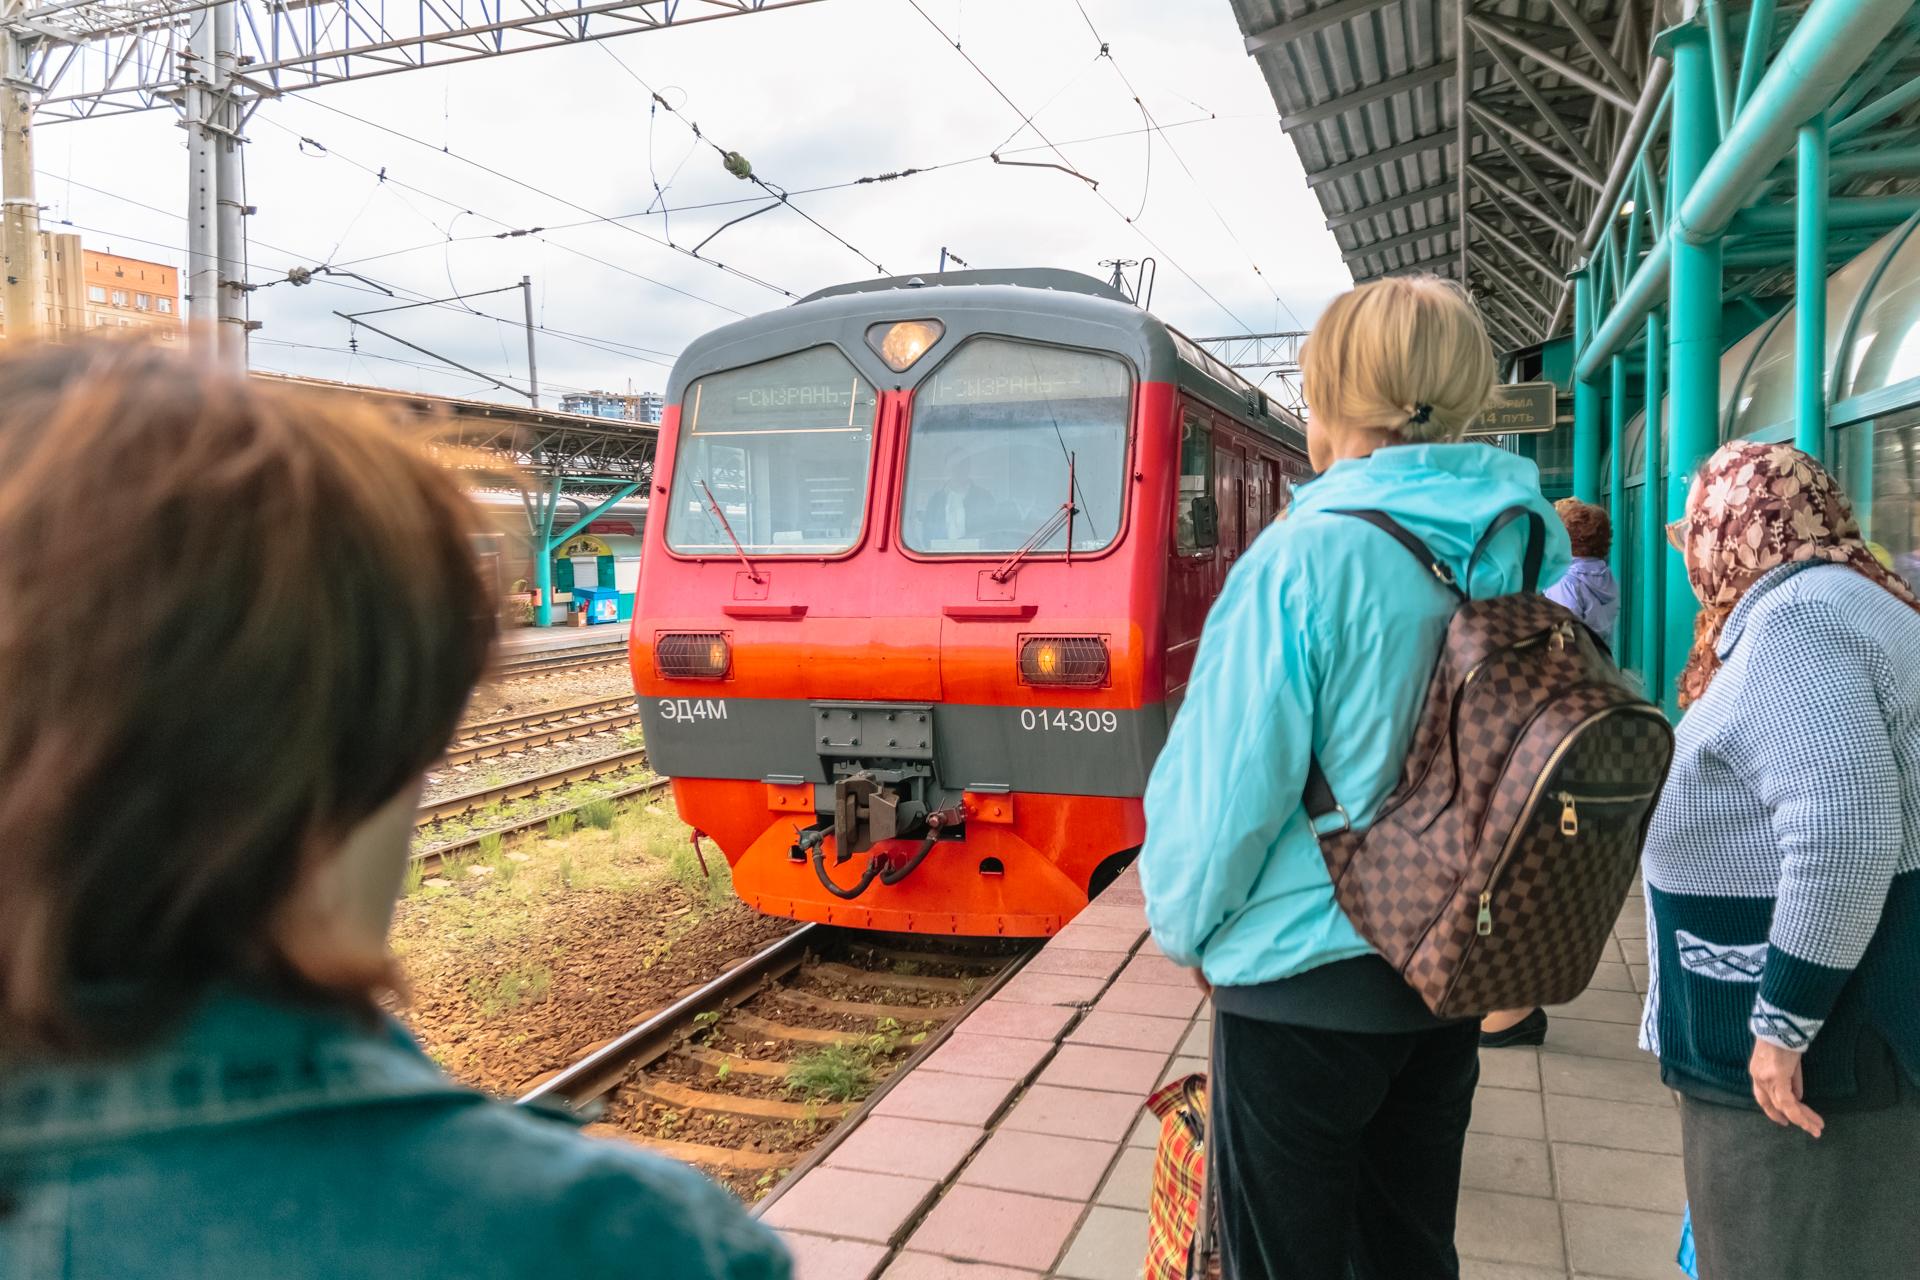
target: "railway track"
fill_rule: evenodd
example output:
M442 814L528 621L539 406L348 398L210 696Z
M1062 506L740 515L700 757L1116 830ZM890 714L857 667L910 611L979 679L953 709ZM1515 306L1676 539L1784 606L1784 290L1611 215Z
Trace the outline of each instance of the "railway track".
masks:
M500 680L518 680L623 665L627 662L628 647L625 639L612 643L528 654L505 660L497 667L494 678Z
M559 813L574 811L573 810L544 811L520 820L466 835L456 840L411 853L411 860L421 865L423 873L435 870L444 859L466 853L477 848L490 837L506 838L540 828ZM651 797L666 791L671 785L671 779L653 778L635 785L594 797L595 800L617 801Z
M810 923L799 928L528 1090L519 1102L580 1108L605 1099L604 1117L596 1127L703 1168L764 1209L795 1174L819 1162L907 1071L931 1053L976 1005L988 998L1034 949L1028 942L879 935Z
M632 695L621 695L562 707L471 723L463 726L444 758L445 765L453 766L630 727L639 724L639 713Z
M536 775L479 789L422 805L416 815L416 829L453 818L458 818L498 803L529 797L555 788L602 777L647 764L647 753L644 746L623 751Z

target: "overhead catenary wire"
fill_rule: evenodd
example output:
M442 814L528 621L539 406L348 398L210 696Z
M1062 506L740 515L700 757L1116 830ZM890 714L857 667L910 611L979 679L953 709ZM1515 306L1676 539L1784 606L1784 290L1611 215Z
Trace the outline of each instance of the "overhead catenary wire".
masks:
M1188 270L1133 219L1129 218L1111 199L1099 190L1097 184L1078 169L1058 144L1053 143L1037 124L1033 124L1018 104L976 60L959 45L922 6L919 0L907 0L923 20L978 76L1016 114L1029 121L1028 125L1060 162L1058 167L1082 180L1095 197L1128 226L1162 259L1204 296L1244 330L1251 331L1253 327Z

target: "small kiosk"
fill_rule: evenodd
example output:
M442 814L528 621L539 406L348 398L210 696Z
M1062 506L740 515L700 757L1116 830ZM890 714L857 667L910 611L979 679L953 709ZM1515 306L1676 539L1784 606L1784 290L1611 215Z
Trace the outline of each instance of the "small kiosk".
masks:
M587 624L612 623L631 619L639 569L642 540L639 536L619 534L582 534L565 543L556 555L556 586L565 581L570 568L572 602L576 610L585 612Z

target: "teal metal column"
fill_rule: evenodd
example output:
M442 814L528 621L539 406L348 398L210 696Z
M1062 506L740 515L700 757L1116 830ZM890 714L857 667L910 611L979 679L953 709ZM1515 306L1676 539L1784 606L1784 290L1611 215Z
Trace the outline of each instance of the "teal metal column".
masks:
M1627 552L1623 544L1625 529L1625 477L1626 461L1623 451L1627 381L1626 361L1622 355L1612 359L1608 411L1608 445L1609 481L1607 506L1612 529L1609 551L1609 565L1616 584L1623 581ZM1625 632L1616 620L1616 634L1608 639L1616 655L1624 653Z
M1600 428L1599 419L1599 391L1594 382L1576 375L1573 390L1572 490L1574 498L1593 504L1598 498ZM1573 346L1576 359L1589 342L1593 331L1594 305L1591 263L1584 263L1574 275Z
M1646 317L1645 415L1643 437L1643 487L1640 495L1641 521L1636 578L1636 610L1641 670L1651 698L1661 701L1663 619L1664 615L1662 581L1665 513L1663 478L1663 370L1667 353L1664 318L1657 308Z
M1799 129L1796 255L1795 344L1795 444L1816 459L1824 459L1827 419L1825 353L1827 326L1826 312L1829 196L1829 138L1824 115L1819 115Z
M551 625L551 598L553 591L551 555L553 518L557 505L561 480L555 476L546 492L534 497L532 513L534 517L530 531L530 544L534 554L534 585L538 602L534 612L534 626L547 627Z
M1675 514L1681 513L1697 466L1718 446L1719 370L1721 356L1722 242L1717 235L1695 244L1669 228L1668 240L1673 241L1669 304L1669 343L1670 419L1666 507ZM1706 33L1695 25L1673 31L1674 99L1670 141L1669 190L1676 208L1681 208L1712 157L1719 133L1713 62ZM1677 554L1667 579L1663 670L1670 677L1683 666L1690 644L1697 603ZM1671 711L1677 707L1670 687L1663 700Z

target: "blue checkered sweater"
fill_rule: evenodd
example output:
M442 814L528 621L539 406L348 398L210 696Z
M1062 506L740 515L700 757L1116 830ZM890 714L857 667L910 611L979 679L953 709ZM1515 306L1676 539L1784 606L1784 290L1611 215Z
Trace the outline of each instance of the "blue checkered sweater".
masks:
M1886 1042L1907 1079L1920 1082L1920 615L1849 567L1790 565L1766 574L1737 604L1719 640L1723 666L1679 725L1672 771L1653 819L1644 854L1653 976L1643 1031L1643 1046L1658 1050L1667 1082L1681 1091L1751 1104L1747 1065L1756 1036L1805 1054L1808 1099L1844 1100L1859 1093L1861 1064L1886 1053L1865 1038L1869 1029Z

